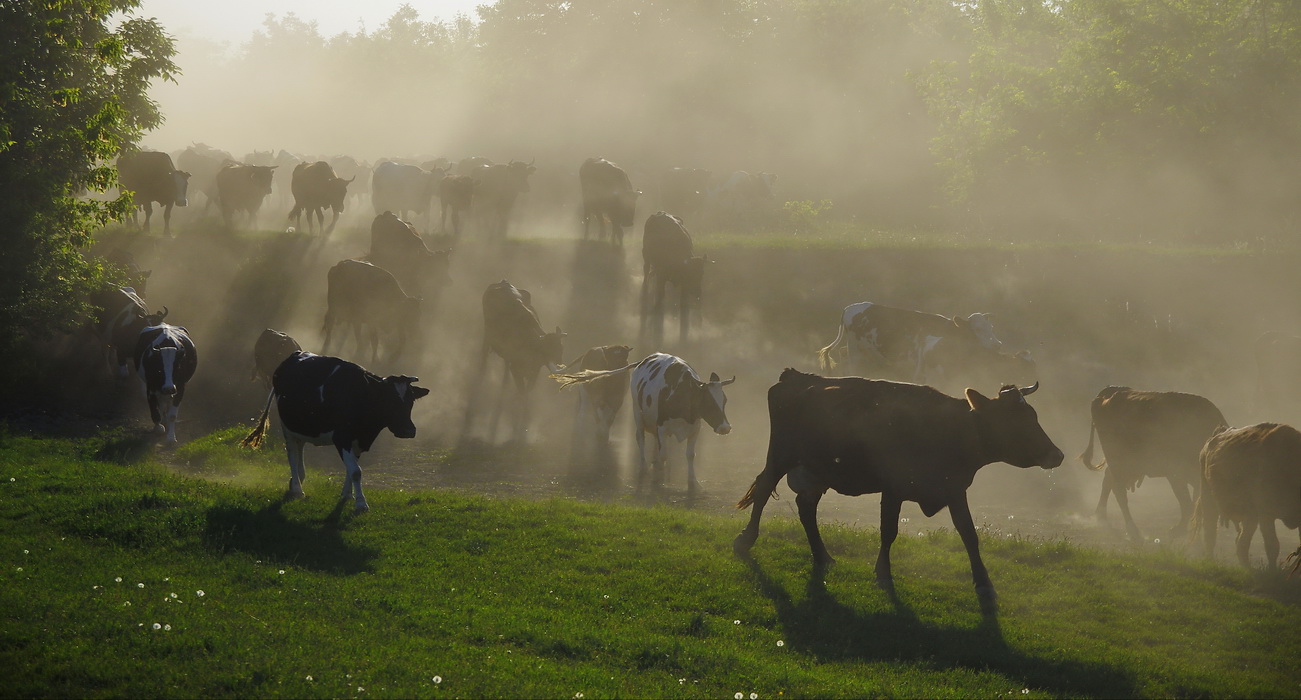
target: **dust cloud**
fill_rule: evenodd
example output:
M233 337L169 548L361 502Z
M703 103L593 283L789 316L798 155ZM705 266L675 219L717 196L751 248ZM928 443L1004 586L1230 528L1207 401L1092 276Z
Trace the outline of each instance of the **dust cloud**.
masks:
M513 213L507 241L485 240L472 224L460 239L440 232L436 213L413 221L431 248L453 249L450 285L423 300L416 337L402 357L373 360L349 339L338 352L378 373L416 374L433 393L416 406L417 440L381 439L367 461L369 482L399 488L445 486L514 493L670 502L723 513L763 466L768 434L765 392L785 366L816 371L815 351L833 339L843 306L865 300L951 315L990 311L1007 350L1031 350L1043 387L1033 399L1044 427L1069 457L1053 472L987 466L970 491L976 520L1003 531L1113 543L1123 537L1114 503L1111 530L1091 524L1101 478L1075 461L1089 435L1088 401L1107 384L1199 393L1215 401L1234 425L1301 415L1262 415L1254 403L1250 341L1266 330L1301 331L1301 290L1287 256L1182 253L1154 247L1037 246L1032 227L1016 231L1017 245L989 245L945 200L931 145L937 126L910 77L968 50L950 24L874 4L880 11L809 16L778 3L771 14L723 11L721 3L609 3L600 17L577 2L543 22L524 11L531 3L505 2L483 8L479 21L424 22L408 7L375 32L322 37L307 18L279 17L238 47L179 36L181 80L153 92L168 120L144 145L173 153L200 142L235 154L286 150L308 160L346 154L372 165L388 157L420 162L476 156L533 162L537 169ZM148 303L171 308L168 321L187 326L199 347L200 368L181 410L182 439L254 418L265 391L249 381L253 341L266 326L288 332L308 351L320 351L327 270L341 259L366 255L373 211L368 197L355 197L329 237L286 231L291 200L279 182L253 226L230 232L200 193L174 215L174 240L117 226L101 235L97 251L129 250L150 277ZM502 278L530 291L544 330L564 329L566 361L594 345L629 344L636 359L658 350L680 354L700 373L739 377L728 390L731 436L702 435L696 464L704 495L687 498L682 450L673 444L665 487L649 495L635 488L636 447L626 405L614 423L614 464L578 469L567 458L575 397L542 376L532 394L528 437L523 445L487 433L486 414L460 432L470 395L482 394L490 407L501 384L499 358L478 375L483 289ZM658 207L660 174L671 167L707 167L718 180L737 170L778 173L776 193L747 228L707 211L686 220L699 248L715 260L706 273L702 319L684 344L669 321L664 342L652 346L639 330L640 223ZM590 156L617 162L644 193L625 248L580 239L578 165ZM913 231L929 244L847 249L751 244L744 237L790 237L782 202L834 201L827 225ZM1145 532L1164 532L1179 515L1166 485L1148 482L1132 498L1135 515ZM877 499L828 497L823 510L839 520L875 525ZM904 533L947 525L906 505ZM332 452L313 449L307 459L320 476L340 471ZM1023 199L1040 211L1054 201L1030 190Z

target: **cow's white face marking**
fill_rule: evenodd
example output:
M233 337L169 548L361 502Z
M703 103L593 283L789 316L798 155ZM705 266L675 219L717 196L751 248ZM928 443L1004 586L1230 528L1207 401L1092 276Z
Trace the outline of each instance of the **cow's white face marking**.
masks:
M395 384L395 389L397 393L399 400L405 399L405 395L409 387L409 384L403 383Z
M172 175L175 189L175 205L183 207L187 205L188 176L180 171L173 171Z
M720 382L710 382L707 386L709 400L713 401L718 408L719 412L723 417L723 421L714 429L717 434L722 435L726 435L730 433L731 427L726 417L725 411L727 400L724 390Z
M174 368L178 350L174 347L164 347L159 350L164 374L163 384L160 390L164 393L173 393L175 389L173 376Z

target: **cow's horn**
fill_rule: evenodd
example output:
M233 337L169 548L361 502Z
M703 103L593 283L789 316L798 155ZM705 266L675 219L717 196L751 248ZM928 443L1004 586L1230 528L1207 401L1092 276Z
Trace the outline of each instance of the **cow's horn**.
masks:
M355 175L347 180L346 179L346 183L350 184L354 181L355 181L356 176Z
M164 306L162 312L158 315L158 319L160 323L168 314L168 307Z
M1034 384L1028 387L1020 388L1019 390L1023 396L1027 396L1033 393L1038 390L1039 386L1039 382L1037 380Z
M731 379L727 380L721 382L721 386L726 386L731 384L735 382L736 380L736 376L734 375Z

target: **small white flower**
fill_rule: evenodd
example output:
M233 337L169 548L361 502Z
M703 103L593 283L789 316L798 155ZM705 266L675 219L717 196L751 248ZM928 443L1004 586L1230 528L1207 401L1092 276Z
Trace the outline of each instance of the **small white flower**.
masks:
M741 623L742 622L738 619L736 620L734 620L734 625L740 625Z
M29 550L25 549L24 548L23 552L25 555L29 554Z
M97 590L101 588L99 587L101 586L95 585L93 586L93 590Z
M1021 692L1023 694L1029 694L1030 692L1031 691L1027 688L1023 688Z
M172 628L170 624L166 624L163 629L166 631L170 631Z
M163 626L159 623L153 623L153 625L152 626L154 630L160 630Z
M1013 520L1014 519L1014 515L1009 515L1007 519L1009 520Z
M778 640L775 644L779 647L783 647L785 643L784 642L783 640Z
M751 692L749 696L750 700L757 700L758 698L758 694L754 692Z
M12 482L16 482L16 478L12 477L11 477L9 481Z
M577 692L574 696L575 699L581 700L584 696L584 694L580 691L581 692Z
M23 571L23 567L18 567L16 568L17 572L21 572Z
M432 680L434 684L441 684L442 680L441 676L435 676L430 680Z
M1161 542L1162 541L1158 538L1154 538L1154 543L1159 545Z
M313 677L314 676L308 675L306 677L306 681L311 682L314 680Z
M744 700L744 694L740 692L736 692L734 696L734 700Z
M197 589L196 594L198 597L202 597L206 595L204 591L202 590L198 590Z
M124 607L128 607L131 606L131 602L129 601L125 601L123 604Z
M170 593L170 598L174 599L178 597L176 593L175 592L171 592L173 593Z
M359 691L357 692L365 692L365 688L361 686L358 686L357 690Z
M145 584L141 582L137 584L138 588L142 589L145 588Z
M607 594L605 594L604 596L603 594L603 599L608 599L611 597Z
M170 581L170 577L166 577L163 579L165 583Z
M285 570L281 569L278 573L281 575L283 575L285 574Z
M678 679L680 685L684 685L686 680L685 678L682 678Z
M123 578L119 576L115 578L115 582L120 583L123 581Z

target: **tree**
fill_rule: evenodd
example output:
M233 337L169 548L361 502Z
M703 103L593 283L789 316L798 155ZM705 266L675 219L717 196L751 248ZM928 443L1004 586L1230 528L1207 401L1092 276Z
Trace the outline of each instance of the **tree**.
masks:
M0 251L0 355L6 355L22 340L59 328L65 328L84 318L86 293L106 280L106 270L81 254L97 228L128 213L132 204L127 194L110 201L91 201L78 196L87 191L103 192L117 182L113 161L119 152L134 146L144 132L162 123L158 107L145 93L153 79L174 80L173 43L156 21L132 16L140 0L15 0L0 4Z

